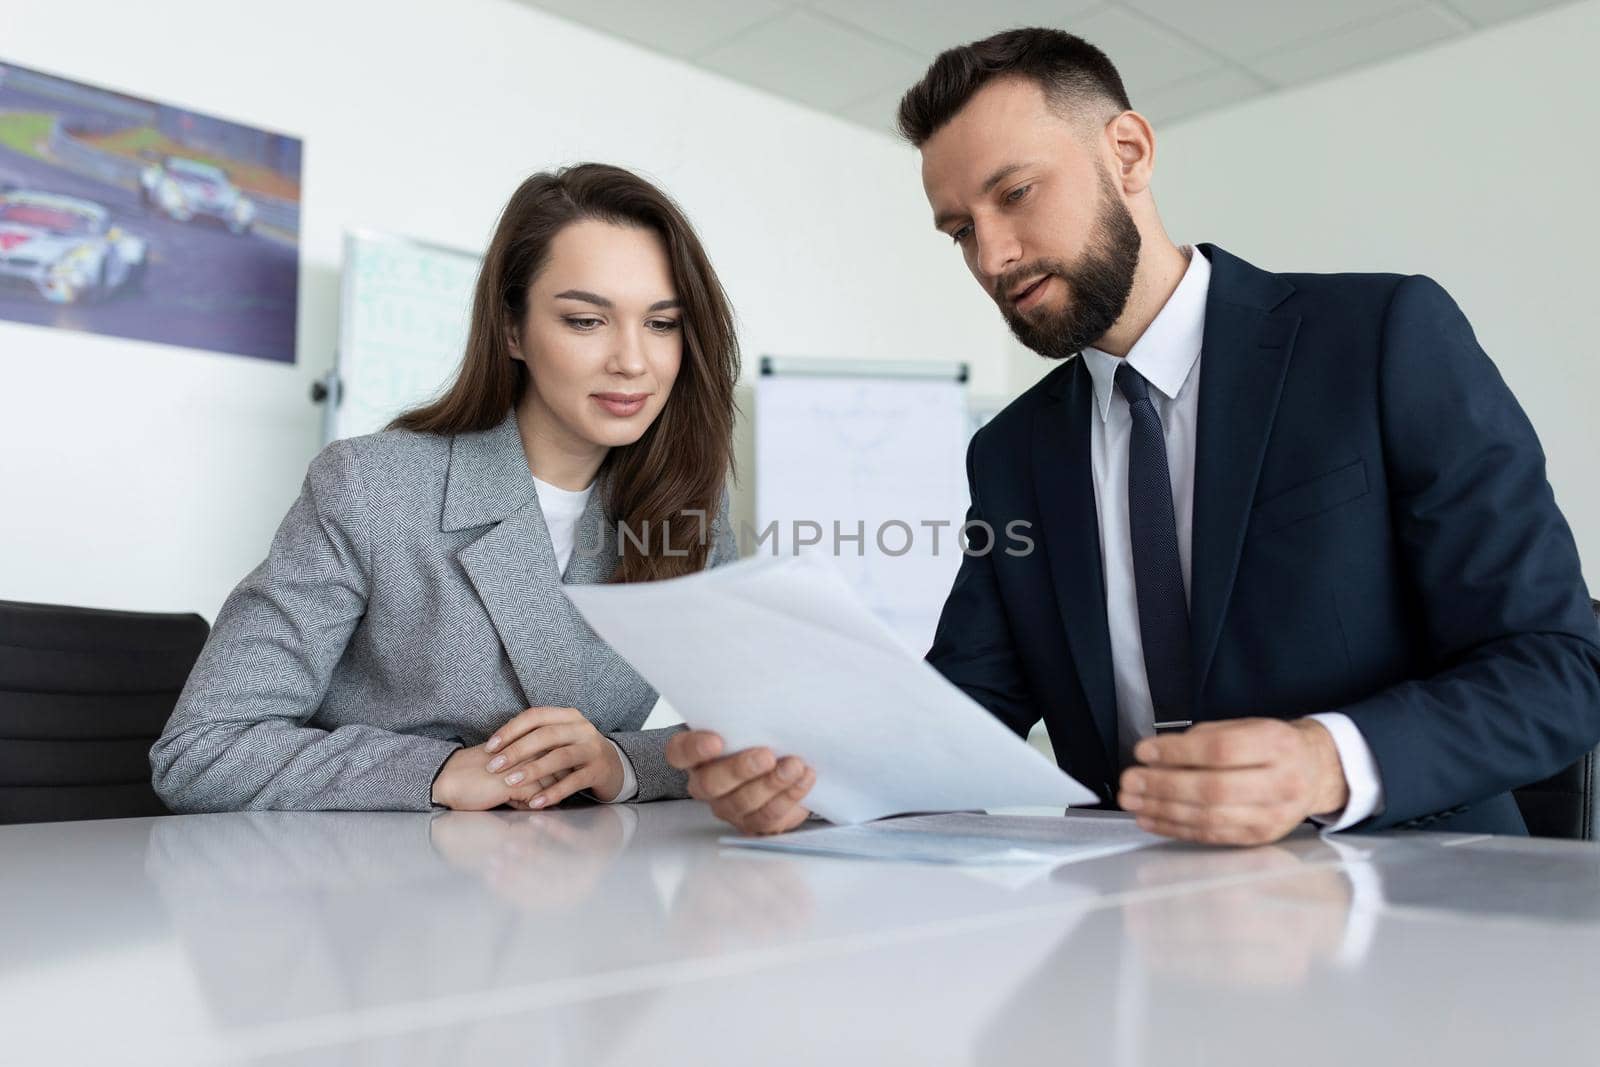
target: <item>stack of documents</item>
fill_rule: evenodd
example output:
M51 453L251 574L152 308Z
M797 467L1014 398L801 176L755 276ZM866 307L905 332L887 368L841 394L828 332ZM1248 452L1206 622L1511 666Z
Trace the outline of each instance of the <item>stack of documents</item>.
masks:
M835 856L966 865L1056 865L1101 857L1162 843L1165 839L1141 830L1131 818L1001 816L970 813L953 813L892 819L863 825L825 827L769 837L724 837L723 844L763 850Z
M755 746L802 758L817 772L806 806L834 823L857 823L899 813L983 810L1000 807L1091 804L1097 799L906 648L863 604L824 556L752 559L681 578L652 583L565 587L565 592L593 629L616 649L693 727L721 733L729 752Z

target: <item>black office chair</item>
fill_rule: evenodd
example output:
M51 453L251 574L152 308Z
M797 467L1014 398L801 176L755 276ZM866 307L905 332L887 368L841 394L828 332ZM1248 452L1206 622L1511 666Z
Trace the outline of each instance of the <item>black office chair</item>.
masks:
M0 601L0 824L159 815L167 811L152 790L148 751L161 731L209 633L205 620L194 614L146 614Z
M1580 760L1549 778L1514 791L1514 796L1530 834L1537 836L1595 841L1600 839L1600 829L1597 825L1596 812L1600 802L1599 749L1584 755ZM1597 620L1600 624L1600 601L1591 601Z

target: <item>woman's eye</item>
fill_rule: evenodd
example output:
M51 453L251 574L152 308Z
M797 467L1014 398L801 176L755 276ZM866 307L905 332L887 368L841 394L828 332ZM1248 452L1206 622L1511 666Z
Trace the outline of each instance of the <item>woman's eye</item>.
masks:
M1015 203L1024 198L1031 189L1031 185L1024 185L1013 190L1007 194L1006 199L1008 203Z
M577 330L584 331L590 331L596 328L602 324L602 320L592 317L568 317L566 321Z
M659 333L665 333L677 329L680 325L680 320L651 320L648 324L651 329Z

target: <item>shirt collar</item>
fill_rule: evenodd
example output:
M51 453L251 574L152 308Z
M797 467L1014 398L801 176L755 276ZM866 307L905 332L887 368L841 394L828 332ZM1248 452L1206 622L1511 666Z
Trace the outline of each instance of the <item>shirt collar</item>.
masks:
M1205 311L1211 268L1205 253L1192 248L1188 266L1176 289L1130 351L1125 360L1170 401L1179 395L1200 355L1203 339ZM1103 421L1108 417L1114 385L1115 372L1122 359L1091 346L1084 349L1082 353L1094 384L1097 409Z

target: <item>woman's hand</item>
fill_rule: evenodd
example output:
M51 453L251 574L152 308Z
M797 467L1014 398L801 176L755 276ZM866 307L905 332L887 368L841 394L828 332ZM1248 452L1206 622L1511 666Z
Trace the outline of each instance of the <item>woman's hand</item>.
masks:
M431 798L433 803L458 811L484 811L506 804L510 798L510 791L501 778L486 771L485 766L490 757L483 745L457 749L446 761L434 779Z
M516 715L482 746L488 758L483 767L490 780L509 792L508 802L534 810L557 804L574 793L587 788L600 801L612 801L622 790L624 773L616 748L575 708L532 707Z

